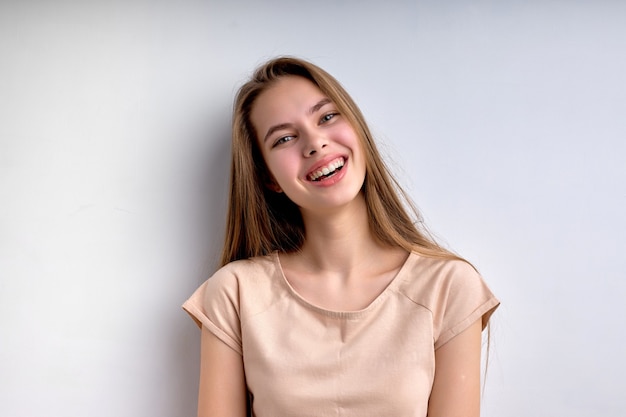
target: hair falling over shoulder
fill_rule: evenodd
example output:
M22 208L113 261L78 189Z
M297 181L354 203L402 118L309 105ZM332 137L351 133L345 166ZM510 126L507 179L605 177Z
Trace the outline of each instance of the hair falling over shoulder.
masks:
M351 124L362 142L366 160L366 175L362 190L366 200L370 227L374 235L381 243L417 252L425 256L452 259L461 259L437 244L424 227L417 209L392 175L382 159L363 116L356 104L336 79L314 64L292 57L280 57L271 60L257 68L250 79L239 90L234 102L232 125L232 155L230 177L230 190L225 239L220 262L222 266L234 260L266 255L274 251L287 252L297 251L304 242L304 226L299 208L282 193L276 193L269 188L271 177L260 150L255 130L250 119L251 111L257 97L283 76L299 76L310 80L332 101Z

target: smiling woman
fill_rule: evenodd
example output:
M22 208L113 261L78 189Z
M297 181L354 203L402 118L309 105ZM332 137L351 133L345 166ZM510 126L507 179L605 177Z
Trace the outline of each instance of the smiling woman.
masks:
M346 204L361 202L362 198L357 198L365 178L365 163L362 153L362 147L355 131L345 117L338 111L337 106L310 81L302 77L291 76L280 79L258 97L251 113L251 120L258 137L265 138L258 144L269 172L273 189L283 191L288 198L298 206L303 217L312 216L322 211L344 209Z
M228 221L221 268L190 297L183 306L202 328L199 416L318 416L323 415L366 416L479 416L481 332L499 303L471 265L428 238L409 214L418 215L403 193L386 168L358 107L335 79L316 65L293 58L277 58L260 67L237 94L233 120L233 147Z

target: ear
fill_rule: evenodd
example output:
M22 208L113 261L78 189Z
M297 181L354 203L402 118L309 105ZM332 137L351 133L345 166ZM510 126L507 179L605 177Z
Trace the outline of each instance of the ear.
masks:
M272 181L266 184L267 188L277 193L282 193L283 191L279 185L274 181L272 179Z

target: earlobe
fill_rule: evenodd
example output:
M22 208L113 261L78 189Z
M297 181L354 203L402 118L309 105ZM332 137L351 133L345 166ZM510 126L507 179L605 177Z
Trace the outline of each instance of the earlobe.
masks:
M275 192L278 193L282 193L283 191L279 185L273 181L269 183L268 182L267 186L270 190Z
M266 174L261 176L263 177L262 182L267 189L276 193L282 193L283 191L282 189L278 184L274 177L270 172L266 172Z

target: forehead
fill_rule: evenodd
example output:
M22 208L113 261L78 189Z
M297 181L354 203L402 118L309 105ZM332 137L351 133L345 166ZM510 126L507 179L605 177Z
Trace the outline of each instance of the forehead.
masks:
M252 106L251 113L251 120L256 129L260 129L261 125L272 124L278 122L289 122L289 120L277 120L277 119L293 117L307 111L320 100L326 97L320 89L308 79L298 76L286 76L279 79L259 95Z

